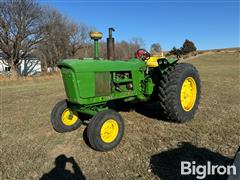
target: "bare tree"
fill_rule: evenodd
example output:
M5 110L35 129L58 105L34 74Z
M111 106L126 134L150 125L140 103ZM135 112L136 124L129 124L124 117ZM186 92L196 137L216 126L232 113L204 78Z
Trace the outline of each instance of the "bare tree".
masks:
M155 43L153 44L152 44L150 49L150 53L154 55L157 55L162 52L161 47L159 43Z
M135 51L139 49L140 48L144 48L145 44L143 39L139 37L133 37L130 41L130 43L132 47L132 51Z
M69 26L69 52L71 57L76 57L76 54L78 50L83 49L89 44L90 44L90 39L89 34L91 30L92 32L92 28L87 25L84 23L80 23L79 25L75 23L70 23Z
M68 19L56 10L48 8L44 8L44 19L42 27L43 36L43 40L41 42L38 46L38 51L41 51L37 54L39 54L46 59L45 65L52 67L56 66L56 63L61 59L68 57L68 44L69 40L68 23Z
M79 57L79 51L84 51L89 46L90 42L89 33L92 29L91 27L83 23L79 24L71 21L65 16L56 10L51 8L44 8L44 21L42 27L43 35L43 39L38 47L39 55L45 59L43 64L50 67L55 67L58 61L62 59L69 58L74 58Z
M40 29L41 23L41 18L42 12L41 8L38 3L33 0L21 0L17 1L13 0L2 0L0 3L0 48L4 55L5 56L7 65L11 67L12 75L17 75L17 68L21 61L26 57L35 49L37 44L42 40L42 34Z
M104 59L107 59L107 43L105 41L101 40L99 44L100 53L100 57ZM92 54L94 53L91 53L91 56L94 56Z
M122 41L118 43L117 42L115 47L116 51L116 58L119 59L126 59L134 57L134 53L139 49L144 47L144 41L140 38L132 38L132 40L130 42L126 41Z

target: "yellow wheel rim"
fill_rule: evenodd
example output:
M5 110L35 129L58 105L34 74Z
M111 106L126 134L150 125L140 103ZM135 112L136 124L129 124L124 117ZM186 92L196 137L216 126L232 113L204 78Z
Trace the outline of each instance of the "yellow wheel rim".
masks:
M66 108L62 114L62 117L61 117L63 124L67 126L71 126L71 125L75 124L78 119L77 112L72 111L72 110L67 108L67 110Z
M114 119L110 119L105 122L104 123L101 128L100 134L101 138L105 143L109 143L113 142L116 138L118 134L119 130L118 124Z
M191 77L187 77L184 81L181 89L181 98L180 96L182 108L186 111L189 111L194 107L196 99L197 93L197 88L195 80Z

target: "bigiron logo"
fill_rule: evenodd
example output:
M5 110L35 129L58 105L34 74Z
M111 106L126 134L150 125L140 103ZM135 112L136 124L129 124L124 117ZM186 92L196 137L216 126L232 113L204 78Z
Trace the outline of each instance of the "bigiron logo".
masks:
M197 166L196 161L188 162L190 161L181 161L181 175L195 175L197 179L203 179L207 177L205 176L212 175L236 175L236 166L232 165L225 165L227 166L221 165L212 165L210 161L207 161L207 164L203 165L198 165Z

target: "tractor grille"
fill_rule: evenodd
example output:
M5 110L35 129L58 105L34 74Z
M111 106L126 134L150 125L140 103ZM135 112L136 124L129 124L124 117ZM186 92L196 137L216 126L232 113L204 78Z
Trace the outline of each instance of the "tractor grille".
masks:
M111 77L110 72L99 72L95 73L95 95L98 96L107 95L111 94Z

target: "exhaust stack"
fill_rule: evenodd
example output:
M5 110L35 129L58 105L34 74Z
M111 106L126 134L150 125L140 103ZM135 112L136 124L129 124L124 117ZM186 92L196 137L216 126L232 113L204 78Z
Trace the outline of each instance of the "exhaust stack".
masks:
M112 32L116 30L114 28L110 28L108 29L109 33L109 37L107 39L107 59L112 60L116 59L115 58L115 49L114 38L112 36Z

